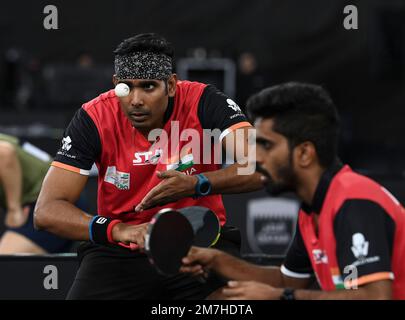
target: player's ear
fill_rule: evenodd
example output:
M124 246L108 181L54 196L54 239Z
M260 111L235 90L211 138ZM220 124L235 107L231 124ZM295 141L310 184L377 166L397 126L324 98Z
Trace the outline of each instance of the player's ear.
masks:
M173 73L167 81L168 88L168 93L169 97L174 97L176 91L177 75L178 74Z
M295 150L296 160L298 164L302 167L307 167L311 165L314 161L316 158L316 149L313 143L308 141L300 144L294 148Z

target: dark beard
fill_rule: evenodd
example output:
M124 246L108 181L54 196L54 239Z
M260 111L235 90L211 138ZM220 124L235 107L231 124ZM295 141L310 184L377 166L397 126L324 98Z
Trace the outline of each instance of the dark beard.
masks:
M289 157L289 161L287 165L278 168L277 172L277 176L281 178L282 182L275 182L268 172L263 168L260 164L256 163L256 171L264 175L267 179L264 187L267 193L272 196L278 196L281 194L289 192L295 192L295 188L296 180L292 167L292 159L293 158Z

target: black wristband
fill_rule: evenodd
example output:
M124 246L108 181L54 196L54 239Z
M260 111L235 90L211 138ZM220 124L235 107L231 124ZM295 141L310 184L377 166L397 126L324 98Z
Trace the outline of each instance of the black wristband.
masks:
M280 300L295 300L295 296L294 294L295 290L291 288L285 288L282 295L280 296Z
M94 243L101 244L106 244L111 243L111 236L109 235L111 232L111 228L108 228L113 221L114 223L121 222L107 217L101 216L94 216L89 225L89 236L90 240Z

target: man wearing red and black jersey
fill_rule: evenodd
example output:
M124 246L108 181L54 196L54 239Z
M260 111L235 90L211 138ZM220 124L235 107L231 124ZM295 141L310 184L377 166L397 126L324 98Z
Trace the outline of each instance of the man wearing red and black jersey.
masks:
M188 276L162 277L151 267L145 254L139 251L131 251L124 247L134 242L142 249L148 222L163 207L179 208L196 205L207 207L216 213L223 227L217 247L237 256L239 248L232 229L225 226L226 215L220 194L249 191L261 188L259 174L239 175L237 170L244 167L236 163L223 169L217 161L204 161L204 153L207 149L204 129L217 129L220 133L208 148L209 152L216 152L215 146L224 146L239 128L244 133L243 139L238 141L234 152L238 152L238 147L248 149L248 130L252 128L236 103L212 86L196 82L178 81L172 70L173 48L166 40L155 34L143 34L124 40L115 51L115 74L113 78L115 88L84 104L77 112L65 132L62 144L46 177L37 203L35 220L38 227L75 240L91 240L79 248L80 266L68 298L74 299L87 298L91 299L160 298L170 299L183 298L203 298L219 285L220 281L203 283ZM90 168L94 162L98 168L98 214L94 217L78 209L72 204L85 186ZM189 134L194 135L191 142Z
M343 166L337 158L338 117L335 106L327 93L319 86L296 83L288 83L263 90L248 100L247 110L255 120L257 132L257 158L259 169L265 176L267 190L273 196L285 191L293 191L302 201L295 236L282 267L259 267L215 250L193 248L184 262L182 271L201 274L210 269L233 281L211 297L242 299L405 299L405 210L389 192L371 179L354 172L347 165ZM315 275L321 290L306 290Z

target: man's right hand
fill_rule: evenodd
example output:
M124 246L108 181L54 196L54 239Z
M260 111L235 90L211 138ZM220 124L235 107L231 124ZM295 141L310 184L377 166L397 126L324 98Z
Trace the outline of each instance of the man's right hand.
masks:
M114 241L123 243L129 245L130 243L134 243L138 245L139 249L143 249L145 244L145 237L149 223L140 224L138 225L132 225L124 223L118 223L113 227L112 232L112 237Z
M180 272L189 273L194 276L205 276L207 272L215 268L215 264L218 258L221 254L220 250L213 249L196 247L192 247L189 252L187 256L182 259L183 266L180 268Z

